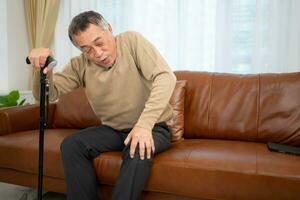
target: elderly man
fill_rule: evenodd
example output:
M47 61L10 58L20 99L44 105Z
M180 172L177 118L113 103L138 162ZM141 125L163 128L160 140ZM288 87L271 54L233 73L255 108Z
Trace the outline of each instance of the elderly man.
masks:
M53 74L50 69L46 68L43 73L47 73L50 83L50 99L54 100L67 93L77 88L84 87L88 99L95 113L102 121L101 125L77 131L64 139L61 145L61 151L67 188L67 199L90 200L98 199L97 190L97 181L91 160L103 152L112 151L123 151L122 163L113 193L113 199L132 200L138 199L148 178L154 154L159 153L169 148L171 138L167 123L172 118L172 110L168 102L175 86L176 79L172 71L153 45L138 33L134 32L125 32L116 36L112 35L112 28L98 12L88 11L80 14L73 18L69 27L69 37L72 42L83 54L70 59L61 72ZM37 69L44 65L47 57L53 55L50 49L43 48L32 49L28 56L33 66ZM39 72L35 69L33 85L33 93L36 99L39 95Z

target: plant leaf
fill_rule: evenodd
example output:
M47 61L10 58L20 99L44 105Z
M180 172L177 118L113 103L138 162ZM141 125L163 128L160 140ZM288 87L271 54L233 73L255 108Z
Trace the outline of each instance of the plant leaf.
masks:
M19 99L20 97L19 91L18 90L14 90L12 91L8 94L9 98L15 101Z
M7 96L1 96L0 99L0 104L2 104L6 105L8 103L8 99Z
M15 90L11 91L8 95L0 96L0 107L4 107L17 106L18 104L18 100L20 97L19 91L18 90ZM23 103L21 105L23 104L25 100L23 100L19 103Z
M26 100L26 98L25 98L22 100L21 101L18 105L20 106L23 105Z
M9 106L13 106L17 105L17 100L19 99L20 95L19 96L19 92L20 91L14 90L10 92L7 97L8 98L8 102Z

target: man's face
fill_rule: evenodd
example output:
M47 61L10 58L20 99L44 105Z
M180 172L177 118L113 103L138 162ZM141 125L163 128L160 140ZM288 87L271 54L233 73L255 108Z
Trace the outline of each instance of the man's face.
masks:
M109 67L113 65L116 59L116 50L115 39L112 33L112 30L110 25L108 29L109 30L104 30L100 27L96 25L92 24L90 24L86 30L79 33L73 36L74 41L77 47L86 55L89 60L98 65L100 65L104 67Z

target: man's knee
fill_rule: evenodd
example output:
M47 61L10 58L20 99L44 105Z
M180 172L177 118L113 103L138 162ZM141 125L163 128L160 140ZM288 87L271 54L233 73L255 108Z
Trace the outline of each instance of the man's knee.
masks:
M76 137L73 136L75 135L70 135L66 137L65 137L62 142L60 146L60 150L62 155L67 154L78 152L79 145L78 144Z
M143 161L140 157L140 153L139 146L137 146L135 150L134 156L132 159L130 156L130 145L127 145L123 150L123 160L126 159L130 159L128 160L134 162L139 165L143 165L147 164L146 165L150 164L153 158L153 154L151 152L151 156L150 159L148 159L146 154L146 150L145 149L145 153Z

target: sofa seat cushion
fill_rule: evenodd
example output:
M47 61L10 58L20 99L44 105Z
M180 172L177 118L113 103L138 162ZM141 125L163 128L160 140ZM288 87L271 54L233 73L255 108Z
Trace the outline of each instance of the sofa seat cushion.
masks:
M265 144L248 142L217 140L191 139L187 139L172 144L170 149L156 156L153 163L150 177L146 186L146 190L150 191L170 193L194 197L203 197L215 199L221 199L228 198L239 199L274 198L292 199L300 195L300 157L268 151ZM121 152L107 152L93 160L98 179L103 184L113 185L117 177L121 162ZM281 187L283 183L286 187Z
M275 152L269 152L265 144L248 142L218 140L196 139L188 139L173 143L170 149L156 156L152 164L151 174L146 186L145 190L158 192L169 193L192 197L204 197L210 199L257 199L257 197L268 199L297 199L300 195L300 157L292 155L283 154ZM38 153L38 130L21 132L7 135L0 136L0 167L21 171L34 174L37 174ZM60 144L64 137L76 131L76 129L50 129L45 132L44 175L64 179L63 169L60 154ZM97 177L101 184L110 185L114 185L121 163L121 152L110 152L102 154L93 160L94 167L96 171Z
M38 154L39 132L37 129L32 131L27 131L4 135L0 136L0 167L5 168L12 169L29 173L36 174L38 173ZM52 177L63 178L64 176L63 172L63 168L60 153L60 145L63 139L63 138L77 130L75 129L49 129L45 131L44 140L44 175Z

